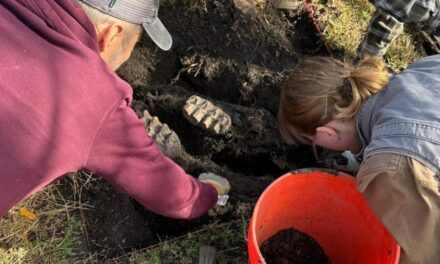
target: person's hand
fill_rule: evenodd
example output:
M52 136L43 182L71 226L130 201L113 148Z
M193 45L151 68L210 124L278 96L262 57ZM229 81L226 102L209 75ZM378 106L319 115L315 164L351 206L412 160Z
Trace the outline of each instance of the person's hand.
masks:
M208 184L212 186L216 189L219 196L227 195L229 193L230 189L230 185L229 181L225 178L212 173L207 172L209 173L203 173L199 175L198 180L201 182Z
M350 173L354 175L356 174L359 169L360 164L355 157L350 151L346 151L341 153L342 159L336 159L330 160L328 161L331 168L336 170Z
M145 122L145 128L147 129L148 135L152 138L163 153L165 155L171 158L176 157L181 154L182 148L180 140L176 133L167 126L169 125L161 123L159 119L155 116L151 116L148 111L144 111L141 119Z
M315 155L318 163L320 167L322 167L337 171L341 171L349 173L354 175L358 171L360 164L356 158L354 154L349 151L342 152L336 151L329 149L317 147L315 151Z

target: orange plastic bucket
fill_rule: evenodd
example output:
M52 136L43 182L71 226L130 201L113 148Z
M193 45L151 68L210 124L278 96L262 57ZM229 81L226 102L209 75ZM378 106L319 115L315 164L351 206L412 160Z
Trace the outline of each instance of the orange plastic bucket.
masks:
M254 210L248 233L248 245L250 264L266 263L259 249L262 243L283 229L294 228L309 235L319 243L332 264L361 263L376 264L398 264L400 253L399 246L377 218L359 192L355 188L355 180L349 176L337 176L316 170L302 173L287 174L274 181L261 195Z

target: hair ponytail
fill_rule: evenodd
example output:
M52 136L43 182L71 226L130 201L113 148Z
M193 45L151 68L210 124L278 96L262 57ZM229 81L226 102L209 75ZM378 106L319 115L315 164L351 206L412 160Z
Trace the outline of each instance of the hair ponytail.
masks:
M385 65L382 59L378 57L370 57L361 61L355 66L350 67L344 83L349 85L343 85L342 90L348 89L348 96L344 96L344 92L340 92L343 102L349 102L347 103L337 103L336 107L335 116L336 119L352 119L358 112L362 103L371 96L377 93L388 84L389 76Z

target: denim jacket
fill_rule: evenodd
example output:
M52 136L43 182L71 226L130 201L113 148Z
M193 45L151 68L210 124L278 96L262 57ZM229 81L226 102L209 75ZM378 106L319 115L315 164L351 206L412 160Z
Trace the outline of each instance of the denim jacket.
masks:
M436 175L438 180L440 175L440 55L423 58L415 62L399 74L391 78L390 82L382 91L365 101L362 105L357 118L357 129L363 145L360 155L365 159L374 154L385 153L401 154L413 158L430 168Z

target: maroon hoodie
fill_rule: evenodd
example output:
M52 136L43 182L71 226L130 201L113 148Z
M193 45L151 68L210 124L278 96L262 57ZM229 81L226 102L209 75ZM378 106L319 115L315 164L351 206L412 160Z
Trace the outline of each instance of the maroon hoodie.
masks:
M94 27L76 3L72 0L0 0L0 186L0 217L21 200L44 187L66 173L84 169L96 173L137 200L150 210L166 216L180 218L193 218L202 215L215 204L217 197L215 189L199 182L187 174L171 160L164 156L146 133L143 122L139 120L130 106L132 99L132 88L111 70L100 57Z

